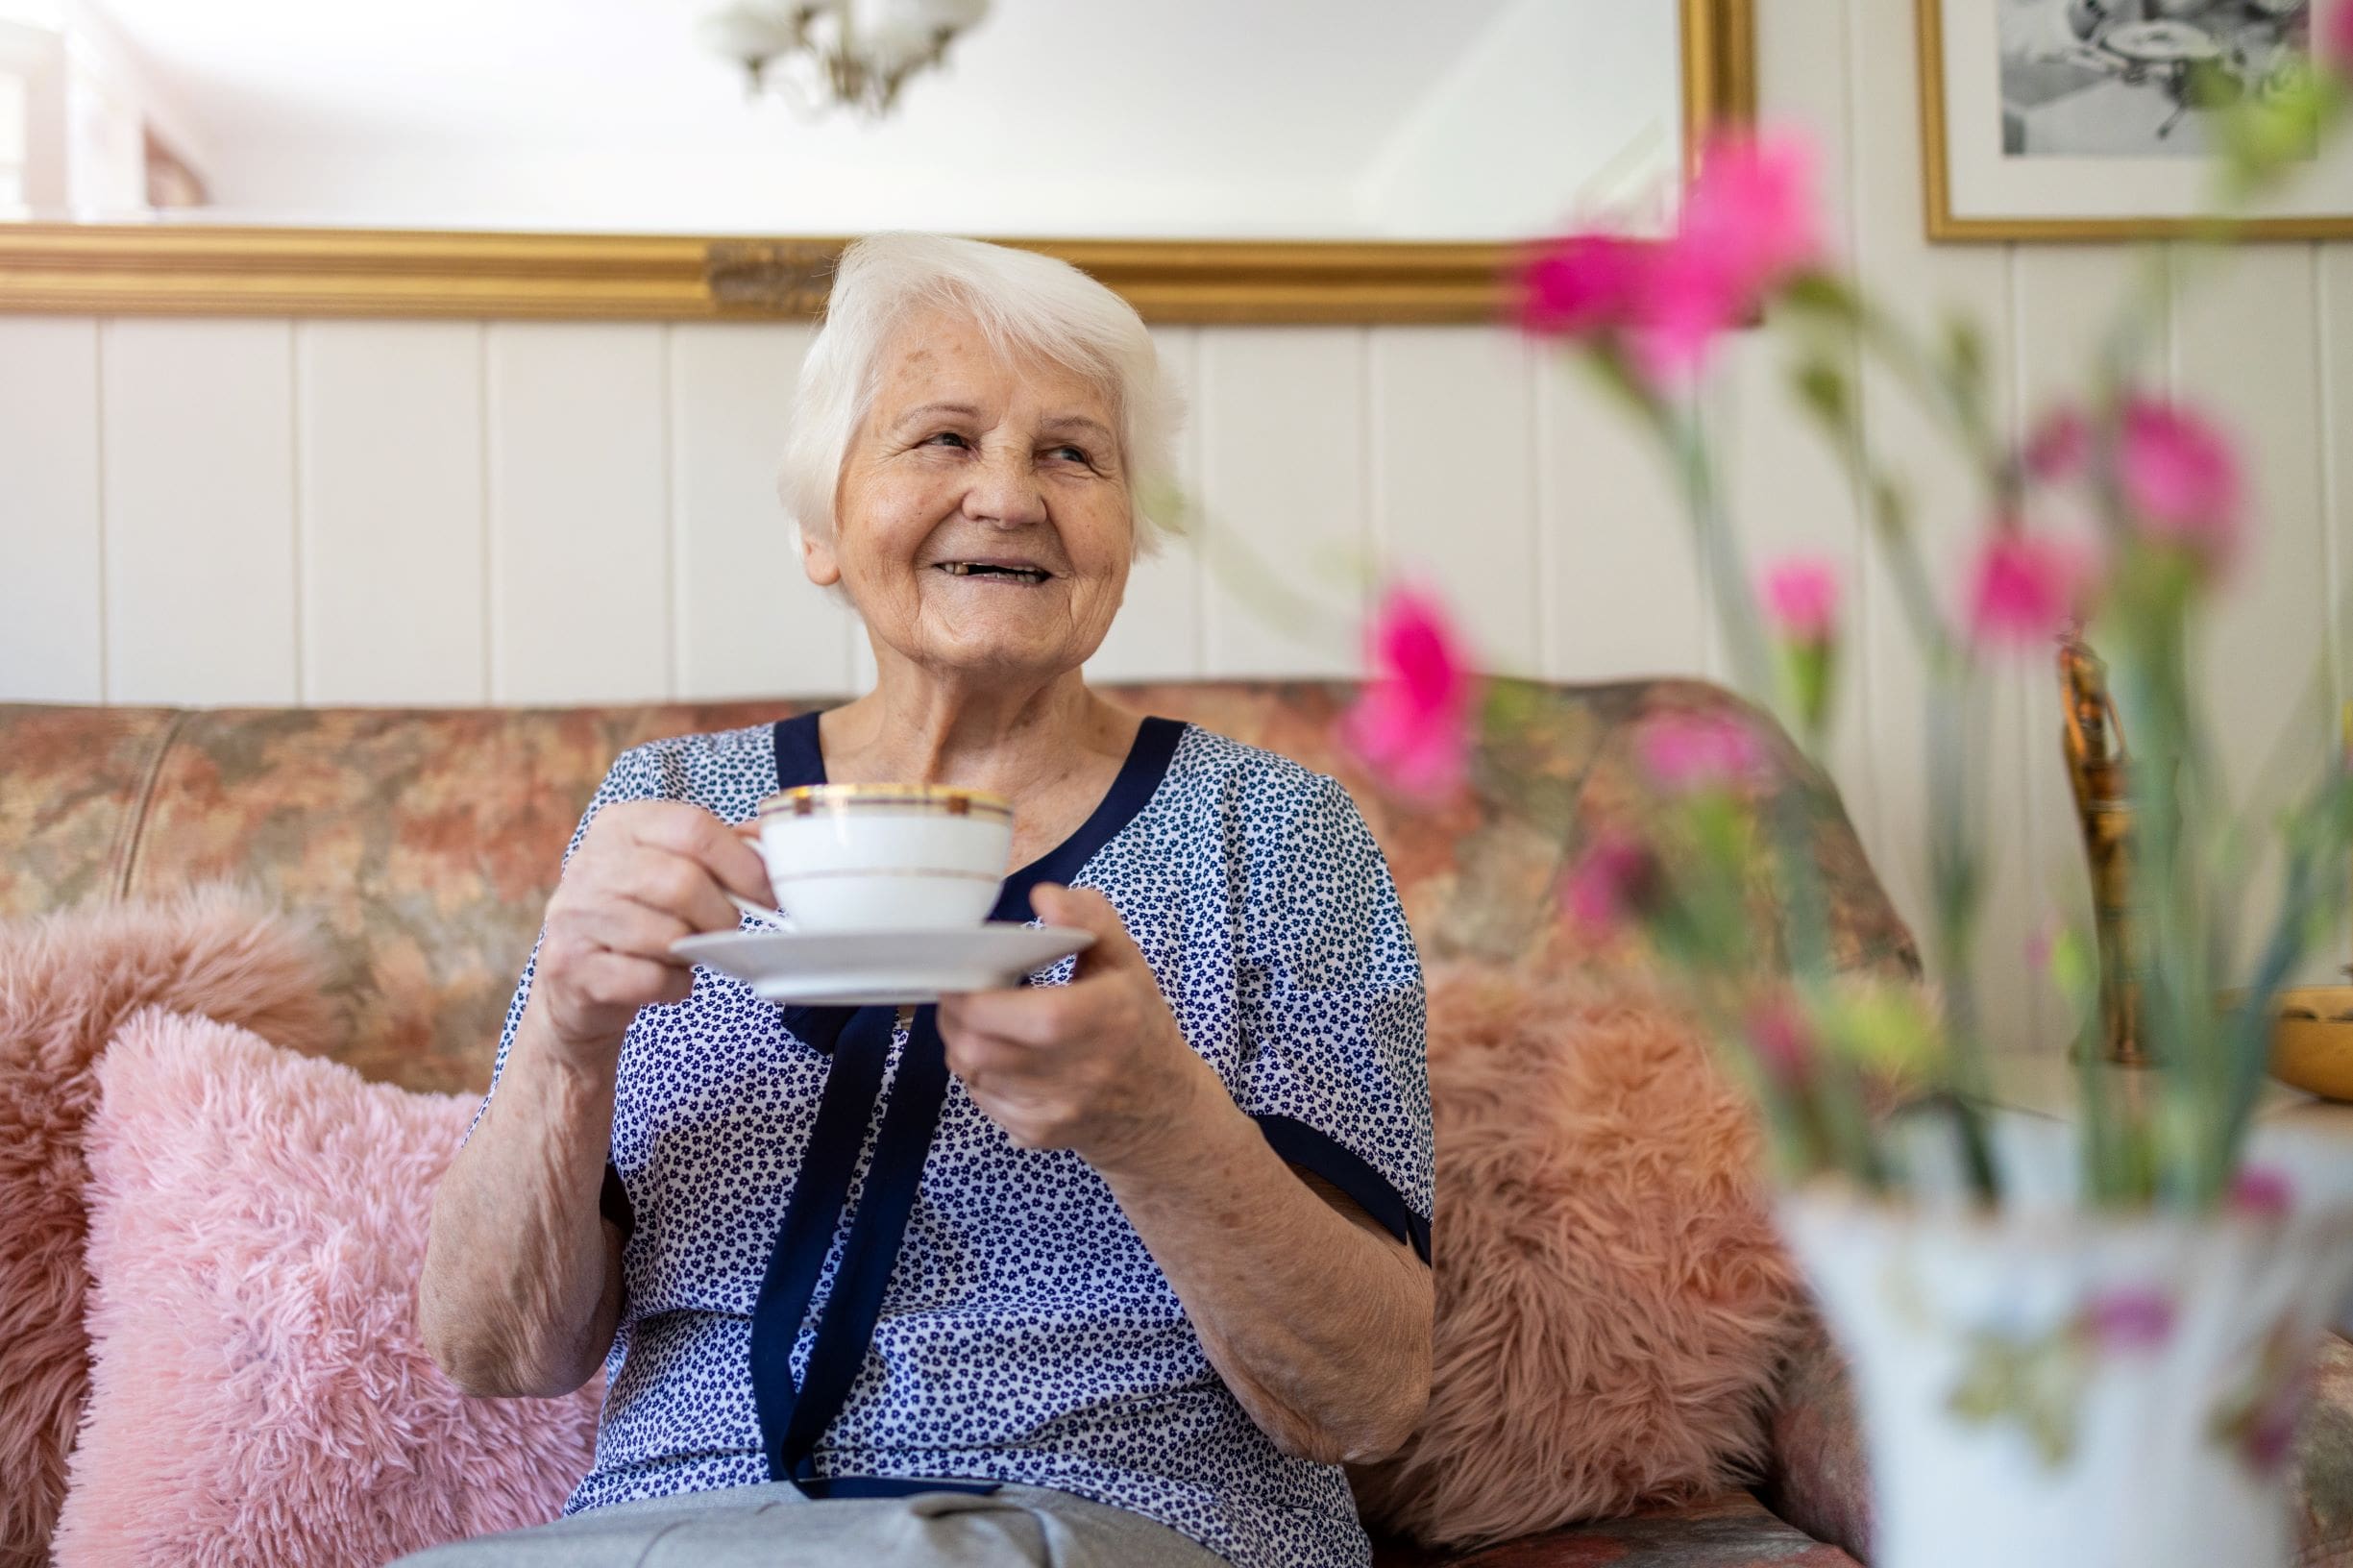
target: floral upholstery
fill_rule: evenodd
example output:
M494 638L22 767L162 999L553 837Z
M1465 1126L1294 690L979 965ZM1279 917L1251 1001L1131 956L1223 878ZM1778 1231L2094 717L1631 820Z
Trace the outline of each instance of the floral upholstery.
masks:
M30 913L90 899L128 899L219 876L241 878L323 925L334 951L334 997L348 1026L342 1058L368 1075L421 1090L478 1090L486 1085L501 1014L528 949L576 816L618 751L653 737L771 721L811 704L764 702L553 710L255 709L204 711L0 706L0 916ZM1342 683L1183 684L1115 689L1132 708L1186 719L1342 776L1388 855L1426 957L1466 953L1549 965L1589 957L1554 915L1550 885L1563 855L1598 825L1638 820L1645 797L1630 755L1630 731L1649 712L1725 706L1731 698L1699 682L1652 682L1585 687L1510 686L1517 723L1483 762L1486 775L1518 779L1508 802L1413 812L1389 805L1335 750L1331 728L1352 690ZM1911 943L1872 872L1835 795L1784 745L1777 791L1794 792L1811 817L1848 962L1910 964Z

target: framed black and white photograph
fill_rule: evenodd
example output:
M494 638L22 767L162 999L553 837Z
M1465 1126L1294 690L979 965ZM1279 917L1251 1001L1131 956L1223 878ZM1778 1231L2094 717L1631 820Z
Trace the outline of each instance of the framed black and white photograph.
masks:
M2221 110L2291 88L2310 63L2315 0L1919 0L1927 225L1931 238L2001 240L2158 237L2188 233L2214 202ZM2341 149L2294 177L2245 227L2255 238L2353 237L2353 159Z

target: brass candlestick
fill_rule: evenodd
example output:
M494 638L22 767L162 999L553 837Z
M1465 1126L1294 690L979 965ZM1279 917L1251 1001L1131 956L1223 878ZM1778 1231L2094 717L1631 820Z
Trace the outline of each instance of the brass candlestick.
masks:
M2129 926L2132 825L2132 807L2128 796L2124 740L2107 686L2105 664L2071 631L2060 639L2058 661L2063 685L2065 723L2063 738L2070 778L2091 873L2098 960L2101 1049L2109 1062L2129 1066L2150 1065L2140 1027L2140 989Z

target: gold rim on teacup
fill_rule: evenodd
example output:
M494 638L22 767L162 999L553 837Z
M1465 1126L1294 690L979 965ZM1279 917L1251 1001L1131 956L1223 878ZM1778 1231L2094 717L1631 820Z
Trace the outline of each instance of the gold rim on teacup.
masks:
M797 787L763 798L756 808L755 817L783 814L805 818L819 813L870 809L935 808L951 817L980 816L1011 820L1014 814L1012 802L994 794L949 786L887 784L826 784Z

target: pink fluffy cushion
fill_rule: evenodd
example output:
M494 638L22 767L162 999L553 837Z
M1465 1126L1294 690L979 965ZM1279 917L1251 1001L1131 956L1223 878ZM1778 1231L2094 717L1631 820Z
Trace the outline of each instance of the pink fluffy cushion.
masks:
M64 1495L66 1461L87 1384L87 1340L84 1326L84 1125L98 1096L90 1064L126 1017L151 1004L234 1020L296 1049L320 1049L330 1034L330 1016L318 964L304 935L233 893L216 888L158 903L72 911L0 925L0 1566L46 1564L52 1529Z
M1419 1429L1400 1455L1354 1476L1367 1520L1436 1546L1467 1546L1721 1491L1755 1475L1764 1454L1764 1418L1778 1366L1805 1321L1798 1277L1774 1235L1757 1168L1758 1139L1747 1109L1717 1072L1695 1027L1660 1003L1560 981L1537 984L1470 968L1431 976L1429 1061L1436 1136L1435 1360L1433 1401Z
M230 1025L153 1010L130 1021L98 1066L104 1099L89 1124L92 1392L55 1540L59 1568L370 1565L442 1541L550 1520L590 1460L598 1398L595 1386L560 1400L478 1401L460 1394L429 1360L414 1327L413 1291L426 1242L431 1195L466 1127L473 1102L366 1082L342 1065L295 1057Z

